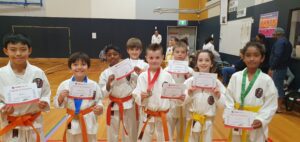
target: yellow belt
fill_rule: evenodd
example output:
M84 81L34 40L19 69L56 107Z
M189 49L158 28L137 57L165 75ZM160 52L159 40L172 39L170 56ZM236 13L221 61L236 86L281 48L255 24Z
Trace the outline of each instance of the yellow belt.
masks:
M254 112L256 112L256 113L260 110L261 106L243 106L242 110ZM247 142L247 139L248 131L244 129L242 129L241 142ZM240 109L241 105L239 103L235 103L234 106L235 109ZM232 131L230 131L229 141L232 141Z
M196 113L192 113L191 115L192 119L188 121L187 127L184 139L184 142L188 142L189 141L189 137L192 125L192 122L195 121L199 122L201 125L200 139L198 140L201 142L203 142L203 129L205 126L206 117L205 115L201 115Z

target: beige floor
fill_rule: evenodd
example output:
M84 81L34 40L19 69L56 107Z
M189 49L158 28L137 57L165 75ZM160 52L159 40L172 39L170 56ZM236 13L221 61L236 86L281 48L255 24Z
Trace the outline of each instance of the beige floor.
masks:
M276 114L271 123L269 127L270 128L269 135L271 139L275 142L293 142L300 139L300 134L299 136L300 128L300 116L294 113L284 113L282 114ZM51 85L52 95L51 100L55 96L56 90L58 86L62 81L71 77L71 73L67 66L67 59L54 59L36 58L34 59L30 59L31 63L43 69L47 76ZM46 135L65 115L65 110L52 108L49 113L44 113L44 130ZM226 139L228 135L228 129L224 128L221 117L222 111L220 108L215 119L213 137L215 139ZM89 71L89 78L93 80L98 81L99 75L107 66L106 64L96 59L92 60L92 65ZM99 140L106 140L106 132L105 115L99 116L99 127L98 136ZM58 129L48 140L62 140L64 125L61 125ZM6 65L8 60L7 58L0 58L0 67ZM105 99L105 103L108 101Z

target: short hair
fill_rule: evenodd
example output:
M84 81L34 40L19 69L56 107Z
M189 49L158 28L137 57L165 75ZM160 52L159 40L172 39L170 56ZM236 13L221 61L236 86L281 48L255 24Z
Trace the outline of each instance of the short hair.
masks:
M105 54L107 54L109 50L114 50L120 54L121 54L121 49L117 46L110 44L108 45L106 45L105 48Z
M130 49L137 48L142 50L142 43L140 39L138 38L133 37L133 38L128 39L127 43L126 44L127 49Z
M160 50L160 51L163 56L163 49L161 45L159 44L158 44L154 43L156 44L151 44L147 47L146 52L147 55L148 51L155 51Z
M258 37L260 41L258 41L256 42L265 43L266 42L266 38L264 34L260 33L256 35L258 36L256 37Z
M285 30L283 28L279 27L277 27L274 32L275 34L280 35L284 35L285 34Z
M174 52L176 48L183 48L187 51L186 52L188 51L187 44L181 41L177 42L173 48L173 50Z
M205 44L209 43L210 41L214 41L213 37L209 36L211 37L206 38L205 40Z
M198 56L202 53L207 53L209 55L212 65L213 65L211 69L210 70L211 73L215 73L216 71L216 64L214 54L213 55L212 51L206 49L204 50L199 50L196 54L196 59L195 57L196 63L195 61L196 64L194 69L195 71L199 71L198 67L197 66L198 59L199 57Z
M171 36L170 39L172 39L176 42L180 41L179 40L177 37L173 36Z
M32 47L31 45L31 41L29 37L24 34L18 33L8 33L10 34L6 34L3 39L3 48L7 48L7 45L11 43L11 44L15 44L20 43L26 45L30 48Z
M86 53L80 52L74 52L76 53L72 53L69 58L68 61L68 66L71 70L71 65L77 61L80 60L88 65L88 69L90 66L90 58Z
M261 43L254 41L249 41L251 42L247 42L243 49L241 51L242 55L245 55L246 52L249 47L254 47L258 49L262 56L265 56L265 52L266 52L264 47Z
M189 45L188 40L188 39L189 38L185 37L179 40L179 41L183 42L188 46Z

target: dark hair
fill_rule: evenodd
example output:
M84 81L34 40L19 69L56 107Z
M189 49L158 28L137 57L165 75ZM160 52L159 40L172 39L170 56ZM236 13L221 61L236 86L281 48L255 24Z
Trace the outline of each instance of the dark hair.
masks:
M205 44L209 43L210 41L214 41L214 40L211 36L206 39L205 40Z
M243 49L241 51L242 55L245 55L245 53L249 47L254 47L258 49L262 56L265 56L265 50L264 46L260 43L255 41L249 41L251 42L247 42Z
M160 50L162 55L163 55L163 49L161 45L159 44L158 44L154 43L156 44L151 44L147 47L146 52L147 55L148 51L155 51Z
M259 42L263 43L267 42L266 41L265 35L264 35L260 33L256 36L258 36L260 40Z
M107 54L109 50L114 50L120 54L121 54L121 49L117 46L110 44L104 47L107 48L105 50L105 54Z
M181 41L180 41L178 42L177 42L173 48L173 52L175 49L176 48L183 48L187 51L186 52L188 51L186 43L185 43Z
M3 44L4 46L2 47L7 48L7 46L9 43L14 44L20 43L26 45L30 48L31 48L31 41L28 36L25 35L20 33L10 33L6 35L5 35L3 39Z
M68 66L71 70L71 65L77 61L80 60L83 62L85 62L88 66L89 69L90 65L90 60L89 56L85 53L81 52L74 52L76 53L72 53L69 58L68 61Z
M194 68L195 71L199 71L199 68L197 67L198 57L201 53L207 53L209 56L213 66L212 67L210 70L211 74L212 73L216 72L216 64L214 58L215 58L213 54L210 50L199 50L196 54L195 60L197 60L195 62L196 64Z
M170 39L172 39L176 42L180 41L179 40L177 37L173 36L171 36Z
M189 38L185 37L181 39L178 41L184 42L188 47L189 43L188 45L188 39Z
M133 37L133 38L128 39L127 43L126 44L127 49L128 49L131 48L129 49L137 48L142 50L142 43L140 39L138 38Z

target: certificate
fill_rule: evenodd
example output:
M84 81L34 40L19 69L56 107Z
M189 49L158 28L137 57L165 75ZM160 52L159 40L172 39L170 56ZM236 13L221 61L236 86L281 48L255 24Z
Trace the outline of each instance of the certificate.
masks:
M37 85L34 83L29 83L27 84L22 84L10 86L4 87L4 95L5 103L8 105L17 105L21 104L34 103L39 101L39 97L37 89Z
M129 59L126 59L117 64L111 67L110 68L113 73L115 76L116 80L119 80L129 75L133 72L134 72L134 66L133 68L132 64Z
M178 74L185 74L189 73L188 66L189 65L188 61L183 61L173 60L169 60L168 62L168 66L169 70L168 71L169 73Z
M70 82L70 89L69 96L67 97L71 98L86 99L93 99L95 94L94 93L94 85L92 83L76 82Z
M130 60L133 67L137 67L141 69L145 68L143 67L142 64L144 61L142 60L131 60L133 59Z
M200 72L196 72L193 74L193 78L192 85L193 86L197 88L207 88L209 89L214 88L216 87L217 79L217 74L211 73L204 73Z
M163 87L162 94L161 98L168 99L181 99L179 98L183 95L186 88L187 87L183 84L174 84L164 83L162 87Z
M252 126L251 126L255 118L256 113L248 111L239 110L235 110L225 109L224 112L224 123L226 127L234 128L251 129L252 129Z

